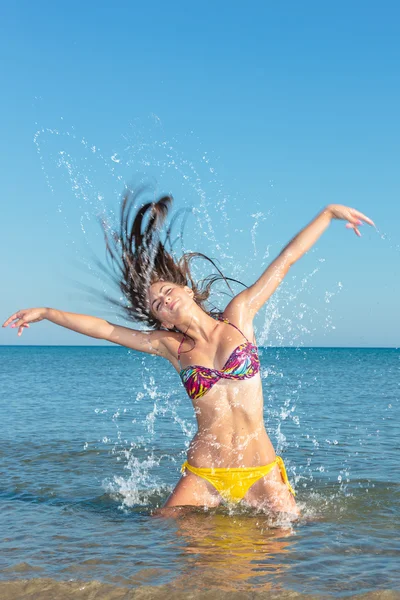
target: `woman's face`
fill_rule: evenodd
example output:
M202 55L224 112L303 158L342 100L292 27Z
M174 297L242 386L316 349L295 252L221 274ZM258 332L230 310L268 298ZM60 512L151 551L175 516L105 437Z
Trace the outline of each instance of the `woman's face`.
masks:
M151 311L156 319L160 321L168 327L170 327L181 321L183 316L188 310L193 300L193 292L188 286L180 286L171 282L163 281L158 281L150 286L149 293L149 299Z

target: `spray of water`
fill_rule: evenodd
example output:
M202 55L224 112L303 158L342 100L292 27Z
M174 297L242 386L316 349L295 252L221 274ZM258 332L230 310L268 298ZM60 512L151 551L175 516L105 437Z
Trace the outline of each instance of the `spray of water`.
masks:
M192 206L193 220L187 238L189 245L185 250L203 251L221 261L225 272L234 278L250 283L256 279L271 259L271 245L264 242L274 224L276 192L272 190L267 209L260 210L257 200L238 200L218 176L217 160L212 152L202 150L200 142L191 131L187 140L174 138L168 140L159 117L151 114L150 123L132 122L113 149L106 150L95 140L88 140L77 132L73 126L53 128L38 127L34 139L42 170L49 189L56 199L55 207L66 230L77 261L96 278L99 286L105 286L81 247L82 242L90 249L99 238L98 217L103 217L116 229L120 194L127 181L136 184L153 182L155 195L170 190L177 199L176 208ZM305 393L302 375L292 378L280 368L280 350L287 346L301 349L323 323L327 334L335 328L331 304L344 287L340 281L324 292L324 302L316 308L312 299L315 289L314 283L324 265L324 258L317 258L315 267L300 279L293 277L291 286L284 282L268 303L256 326L259 346L276 346L269 356L269 368L261 370L265 388L265 401L270 433L280 454L293 445L298 447L297 437L302 417L295 412L299 395ZM184 456L165 456L156 451L158 419L168 418L180 428L184 448L196 432L194 420L185 420L180 415L182 392L175 380L160 390L151 371L143 360L142 368L143 388L132 402L151 408L147 414L130 419L141 431L133 440L123 434L120 424L129 414L132 401L113 410L111 418L103 411L104 418L110 419L110 434L102 440L110 446L118 461L124 460L129 477L118 477L104 483L105 489L122 500L122 506L145 505L153 494L159 499L166 493L165 484L153 473L165 458L175 463ZM313 472L324 470L309 461L300 473L289 463L290 475L298 486L312 486ZM248 207L246 219L252 219L248 227L232 227L232 211L239 203ZM199 148L194 157L188 158L187 141L196 141ZM349 481L350 474L344 467L338 475L338 482L342 485ZM308 432L307 439L313 448L318 448L322 442ZM227 298L220 293L216 301L222 304ZM199 266L196 277L205 277ZM288 440L288 428L292 433Z

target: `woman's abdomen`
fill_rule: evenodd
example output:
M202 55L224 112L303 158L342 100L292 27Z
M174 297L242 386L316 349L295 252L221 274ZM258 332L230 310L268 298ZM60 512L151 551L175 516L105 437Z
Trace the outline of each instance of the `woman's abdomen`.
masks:
M237 421L233 427L230 422L217 421L209 428L200 428L190 444L187 456L188 462L196 467L233 468L266 465L273 461L275 457L274 449L265 429L262 419L256 423L249 423Z

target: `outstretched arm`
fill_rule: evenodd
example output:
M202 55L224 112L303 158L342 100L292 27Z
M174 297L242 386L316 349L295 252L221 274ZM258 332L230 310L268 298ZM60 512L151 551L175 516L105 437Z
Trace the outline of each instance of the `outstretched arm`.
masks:
M103 319L87 315L72 313L50 308L22 309L15 313L4 322L3 327L6 327L12 323L11 328L18 327L18 336L21 336L25 327L29 327L29 323L39 322L45 319L76 332L98 339L102 339L140 351L161 356L168 357L168 350L166 346L167 338L171 337L171 333L164 331L141 331L113 324Z
M241 312L246 307L247 319L252 318L275 291L286 275L292 265L312 247L328 227L332 219L340 219L348 221L347 228L352 228L357 235L361 236L358 227L364 221L374 227L373 221L357 210L341 205L331 204L324 209L286 245L279 255L268 267L257 281L251 286L236 296L228 306L232 311L233 307Z

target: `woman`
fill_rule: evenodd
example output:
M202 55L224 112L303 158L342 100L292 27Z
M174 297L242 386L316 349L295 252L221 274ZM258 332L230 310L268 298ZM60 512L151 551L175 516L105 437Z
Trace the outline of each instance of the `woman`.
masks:
M263 422L263 398L258 354L254 339L253 321L256 314L275 291L293 264L311 248L334 218L348 221L347 226L360 236L358 226L364 222L375 225L370 219L357 210L341 205L329 205L286 246L255 283L232 298L217 320L205 306L212 284L223 276L212 276L197 284L191 275L190 264L194 257L208 258L196 253L185 253L179 261L174 259L168 229L165 244L161 243L159 234L172 200L169 196L143 205L129 227L131 211L137 196L128 194L122 203L120 235L109 235L107 226L103 222L108 256L119 271L116 280L127 301L123 308L131 319L147 323L153 330L142 331L116 325L100 318L64 312L49 308L20 309L2 324L17 329L19 337L29 324L44 319L86 335L166 358L178 372L192 401L197 420L198 430L190 445L179 482L165 504L165 508L189 505L215 507L223 501L233 503L242 502L256 508L299 515L282 459L276 456ZM171 246L171 252L166 250L167 241Z

